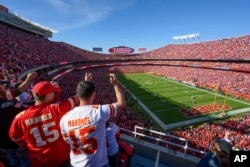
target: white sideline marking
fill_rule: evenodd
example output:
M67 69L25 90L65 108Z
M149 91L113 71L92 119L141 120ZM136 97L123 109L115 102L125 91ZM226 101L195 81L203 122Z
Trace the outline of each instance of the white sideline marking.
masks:
M182 85L192 88L205 92L215 95L217 94L215 94L215 93L201 89L195 87L191 87L182 83L181 83L174 81L173 81L169 79L163 78L161 79L164 79L171 82ZM231 100L239 102L250 106L250 103L245 102L237 100L238 99L234 99L226 96L226 98ZM218 96L225 98L225 96L218 94L217 95ZM156 76L152 75L150 75L157 78L162 78L160 77Z

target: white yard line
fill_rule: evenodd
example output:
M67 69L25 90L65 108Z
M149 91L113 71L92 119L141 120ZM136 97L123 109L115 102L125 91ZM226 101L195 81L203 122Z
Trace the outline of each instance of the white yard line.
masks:
M154 110L153 114L154 113L156 113L164 111L170 111L178 109L181 109L186 108L184 107L173 107L168 109ZM195 107L209 104L213 104L211 103L198 103L200 104L190 106L191 107ZM189 106L185 107L188 108ZM221 102L223 102L222 100Z
M184 121L175 123L167 124L164 123L153 113L157 112L161 112L160 110L153 112L138 99L133 93L128 90L128 91L134 99L136 99L138 103L151 117L153 119L165 130L177 127L191 124L202 121L207 121L212 119L214 119L210 117L212 116L205 116ZM244 112L250 111L249 110L250 108L244 108L246 109L241 109L230 111L228 111L228 115ZM240 102L244 104L250 105L250 104L246 103L233 99L232 100ZM176 109L177 108L172 108L169 110L168 108L168 111ZM179 84L184 85L190 88L192 88L184 84L179 83ZM215 94L208 91L204 91L205 92L213 94ZM199 89L197 88L195 88L202 91L204 90ZM171 80L167 79L167 81L171 81ZM164 78L158 77L159 78L163 79ZM124 88L125 86L121 84ZM173 81L171 82L178 83ZM201 105L202 105L202 103L198 104ZM157 77L158 76L153 76L155 77ZM223 97L225 96L220 96ZM206 104L208 103L203 103ZM182 107L177 107L180 108ZM150 75L152 76L154 75ZM196 106L198 106L197 104ZM166 111L165 109L164 111Z
M166 80L177 84L186 86L192 88L205 92L215 95L225 98L225 96L218 94L205 90L194 87L191 87L185 84L170 80L171 79L162 78L157 76L151 75L152 76L158 78L165 79ZM231 100L239 102L250 106L250 103L245 102L237 100L238 99L234 99L226 96L226 98Z
M166 106L171 102L164 101L166 102L160 102L160 104L152 105L150 105L150 108L159 107L157 106L162 106L166 105ZM191 106L196 106L208 104L213 104L211 103L207 103L209 102L203 103L197 103L197 101L205 99L208 99L206 98L198 98L200 99L196 99L196 103L193 105ZM190 102L190 105L192 103L191 100L187 100L185 101L181 101L183 102L187 103L185 102ZM217 100L216 102L218 103L219 102L223 103L224 100ZM185 105L184 103L183 105Z

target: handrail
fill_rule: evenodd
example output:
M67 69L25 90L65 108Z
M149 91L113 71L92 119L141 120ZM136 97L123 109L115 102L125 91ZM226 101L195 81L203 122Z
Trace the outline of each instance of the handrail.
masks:
M125 134L126 136L126 133L123 133L123 131L131 134L132 137L133 135L135 139L139 139L144 141L149 142L156 145L161 147L168 148L168 147L161 146L156 143L161 142L169 146L176 146L176 147L184 149L184 153L181 152L177 150L172 150L175 151L182 153L184 157L186 157L188 153L188 150L193 152L203 154L203 155L207 153L206 152L201 150L195 149L188 146L188 141L187 139L164 133L153 130L152 130L138 126L135 126L133 131L122 128L120 128L120 130L121 134ZM184 141L185 143L184 145L176 143L176 142L167 141L163 139L156 137L155 137L138 132L138 129L148 131L152 133L160 135L169 137L176 140L177 139L180 141ZM146 139L150 139L154 141L155 141L155 143L149 140ZM143 138L140 138L141 137Z

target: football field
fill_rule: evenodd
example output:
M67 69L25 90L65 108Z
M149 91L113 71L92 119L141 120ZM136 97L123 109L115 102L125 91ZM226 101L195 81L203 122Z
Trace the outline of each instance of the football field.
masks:
M180 122L184 122L185 124L191 120L206 120L211 119L216 116L219 116L223 114L226 116L231 114L231 116L233 112L239 113L248 112L250 111L250 103L233 98L228 95L224 96L216 92L206 90L197 88L180 82L168 79L151 74L147 73L140 73L136 74L132 74L118 75L119 79L123 86L127 88L133 95L141 104L143 108L152 113L151 116L155 117L156 121L166 125L173 124ZM205 116L208 119L200 119Z

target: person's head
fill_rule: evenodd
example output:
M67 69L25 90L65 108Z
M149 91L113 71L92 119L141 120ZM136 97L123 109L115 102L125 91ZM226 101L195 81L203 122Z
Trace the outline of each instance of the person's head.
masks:
M94 83L93 83L89 81L80 81L77 86L76 93L80 101L84 101L84 102L89 104L93 103L95 96L95 87Z
M232 145L225 140L220 138L217 136L216 135L215 140L216 146L218 151L219 150L228 154L229 154L232 149Z
M229 167L230 159L229 160L230 156L230 152L232 149L232 145L225 140L224 139L220 139L220 138L216 136L215 138L215 142L216 146L215 151L216 156L220 159L221 165L221 166L225 167Z
M61 92L61 88L57 86L55 86L50 83L46 81L45 81L37 83L34 87L33 86L32 92L34 99L36 102L37 103L43 103L50 102L54 102L55 97L55 93L60 92Z

